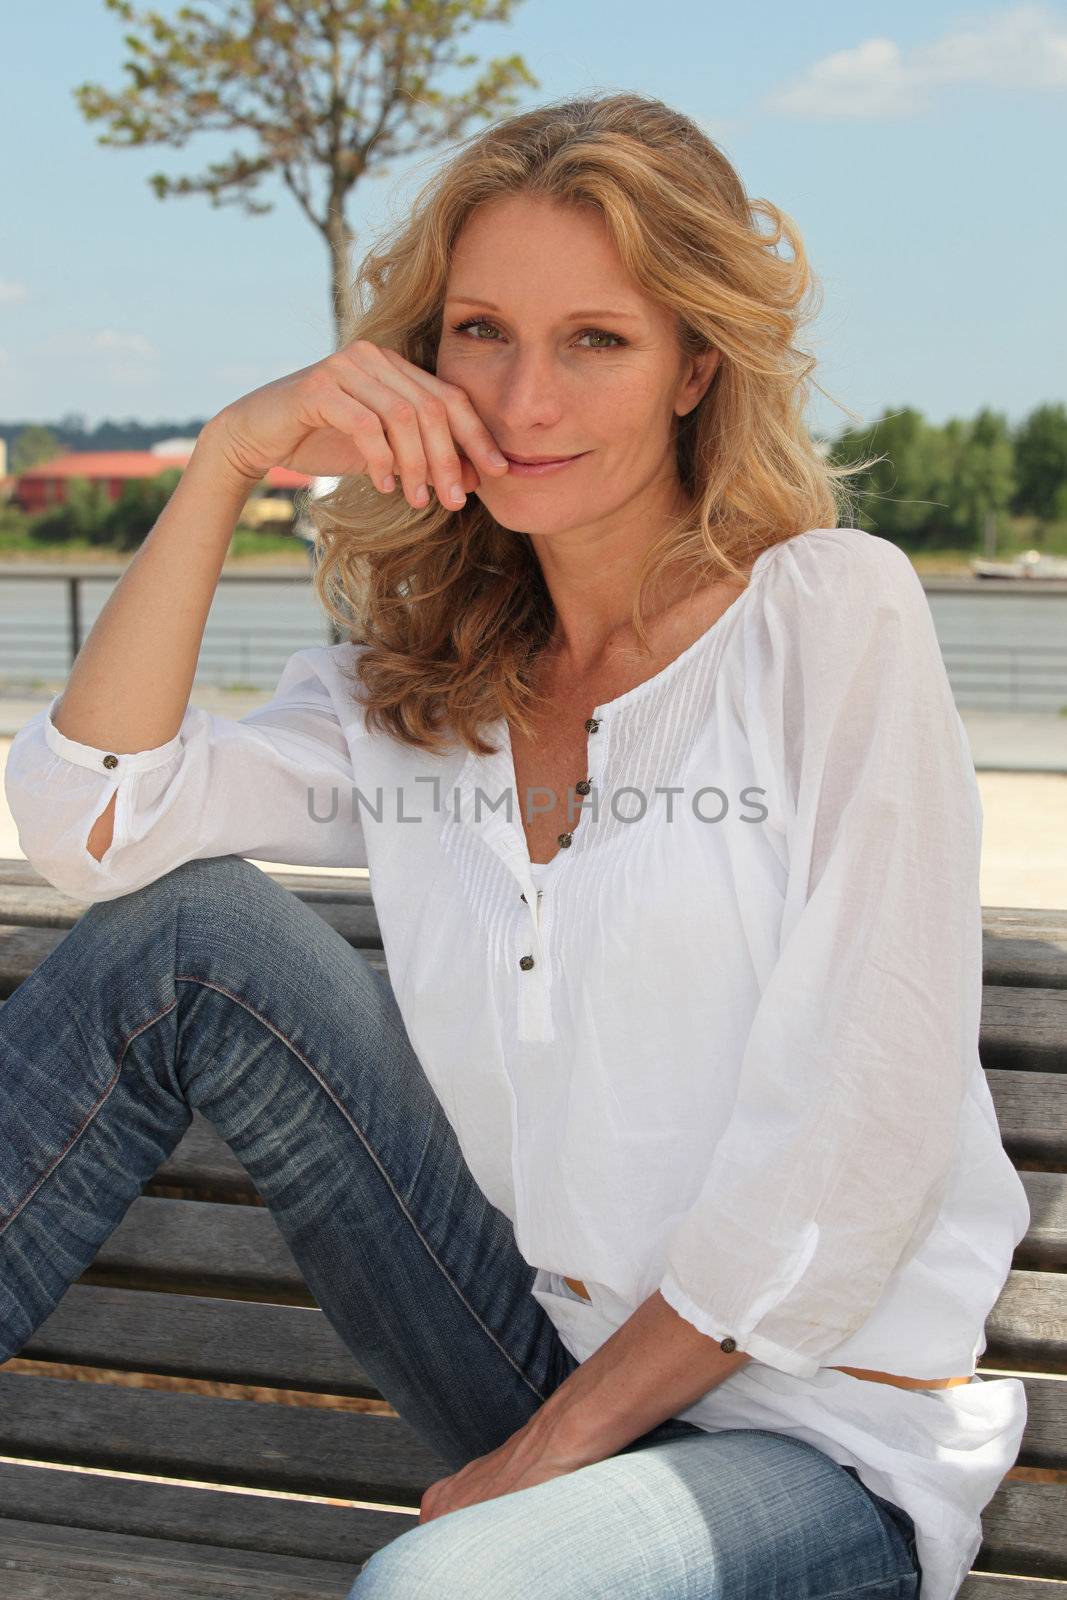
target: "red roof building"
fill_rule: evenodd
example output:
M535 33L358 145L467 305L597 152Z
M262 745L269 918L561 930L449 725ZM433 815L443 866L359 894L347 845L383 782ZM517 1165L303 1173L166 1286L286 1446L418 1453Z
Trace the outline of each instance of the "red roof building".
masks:
M18 475L13 499L27 512L37 512L66 501L69 479L80 477L103 485L110 502L118 500L126 481L150 479L171 468L184 468L189 458L188 454L158 454L150 450L138 451L92 452L70 453L56 457ZM307 487L313 481L309 476L286 468L272 467L262 480L266 489L284 493Z

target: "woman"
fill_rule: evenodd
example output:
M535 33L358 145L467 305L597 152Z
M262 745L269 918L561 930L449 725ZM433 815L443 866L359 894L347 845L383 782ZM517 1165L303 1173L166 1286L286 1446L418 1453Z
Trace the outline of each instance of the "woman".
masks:
M354 1581L353 1600L421 1596L918 1596L950 1600L979 1549L981 1510L1016 1457L1026 1417L1022 1383L976 1377L985 1324L1029 1219L1024 1190L1004 1151L976 1047L981 993L980 805L974 773L919 580L900 550L837 520L846 470L828 465L801 420L809 361L793 342L814 284L795 227L767 201L751 201L720 150L660 101L614 95L535 109L478 134L433 179L393 238L364 262L344 348L225 407L205 428L179 487L94 625L62 694L13 741L6 786L27 858L56 886L95 903L0 1012L5 1127L2 1355L14 1354L79 1273L201 1108L251 1173L321 1305L385 1395L454 1468L423 1496L419 1523L373 1555ZM315 590L350 638L292 656L269 706L236 722L188 705L200 641L222 561L247 487L276 462L341 480L313 509L322 549ZM369 867L392 988L335 932L242 858Z

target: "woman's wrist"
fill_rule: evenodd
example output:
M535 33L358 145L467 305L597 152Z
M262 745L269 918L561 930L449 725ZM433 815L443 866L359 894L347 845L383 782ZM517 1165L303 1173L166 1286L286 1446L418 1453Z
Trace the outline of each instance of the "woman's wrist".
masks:
M207 463L207 471L218 476L220 485L247 496L266 474L266 470L259 472L251 471L237 460L229 445L224 412L219 412L206 423L199 434L189 465L195 460Z

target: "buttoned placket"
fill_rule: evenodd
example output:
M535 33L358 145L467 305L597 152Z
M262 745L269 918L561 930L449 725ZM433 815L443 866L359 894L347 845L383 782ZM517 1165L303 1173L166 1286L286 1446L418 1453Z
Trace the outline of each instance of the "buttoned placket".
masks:
M474 830L503 861L521 885L520 902L528 919L523 925L529 932L515 958L517 985L516 1012L516 1035L521 1042L550 1042L555 1038L548 964L546 957L541 903L543 892L535 885L521 817L509 817L496 810L476 816L476 788L495 799L502 793L514 789L515 775L507 720L501 718L493 732L498 734L499 747L495 754L481 759L470 753L455 783L460 796L459 819ZM600 732L604 720L595 712L584 724L589 737L587 775L575 788L584 798L594 787L591 738ZM558 835L560 850L572 848L575 832ZM601 766L605 746L601 745Z
M528 885L521 897L529 910L535 950L520 958L520 969L530 981L519 986L517 1029L521 1040L550 1040L555 1037L551 1011L551 993L542 932L541 902L544 890L534 885L529 869L529 855L519 823L523 846L521 863ZM591 761L587 759L587 775L576 787L577 792L586 797L592 790ZM556 836L560 851L572 848L575 836L571 830ZM602 719L595 715L586 720L585 729L590 737L599 731Z

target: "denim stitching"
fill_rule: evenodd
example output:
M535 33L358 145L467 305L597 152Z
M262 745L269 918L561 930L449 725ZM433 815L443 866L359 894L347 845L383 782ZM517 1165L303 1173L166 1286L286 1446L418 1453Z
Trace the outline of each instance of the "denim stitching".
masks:
M894 1577L883 1579L872 1583L859 1586L851 1585L848 1591L836 1591L819 1597L819 1600L849 1600L849 1596L879 1591L889 1588L895 1593L902 1580L917 1577L913 1569Z
M532 1382L466 1299L462 1291L437 1257L422 1234L415 1220L365 1136L326 1083L292 1041L288 1038L244 999L219 985L192 975L175 974L175 982L189 981L214 990L242 1007L280 1040L297 1058L320 1085L352 1128L382 1175L400 1209L433 1262L471 1316L521 1379L542 1402L547 1398Z
M113 1075L95 1104L90 1109L76 1131L10 1214L0 1220L0 1233L5 1231L78 1140L111 1094L121 1074L123 1057L130 1044L137 1035L167 1015L177 1004L176 999L162 1011L138 1027L123 1041L116 1063Z
M397 1204L423 1246L469 1314L528 1388L543 1402L547 1397L534 1384L476 1312L431 1248L366 1138L324 1081L293 1043L243 999L218 985L191 975L175 974L175 981L193 982L214 990L242 1007L280 1040L301 1062L320 1085L353 1129L385 1180ZM107 1100L119 1079L126 1050L138 1035L170 1013L177 1004L176 999L136 1028L123 1040L116 1062L115 1071L98 1099L90 1108L76 1131L10 1214L0 1220L0 1233L4 1232L69 1152Z

